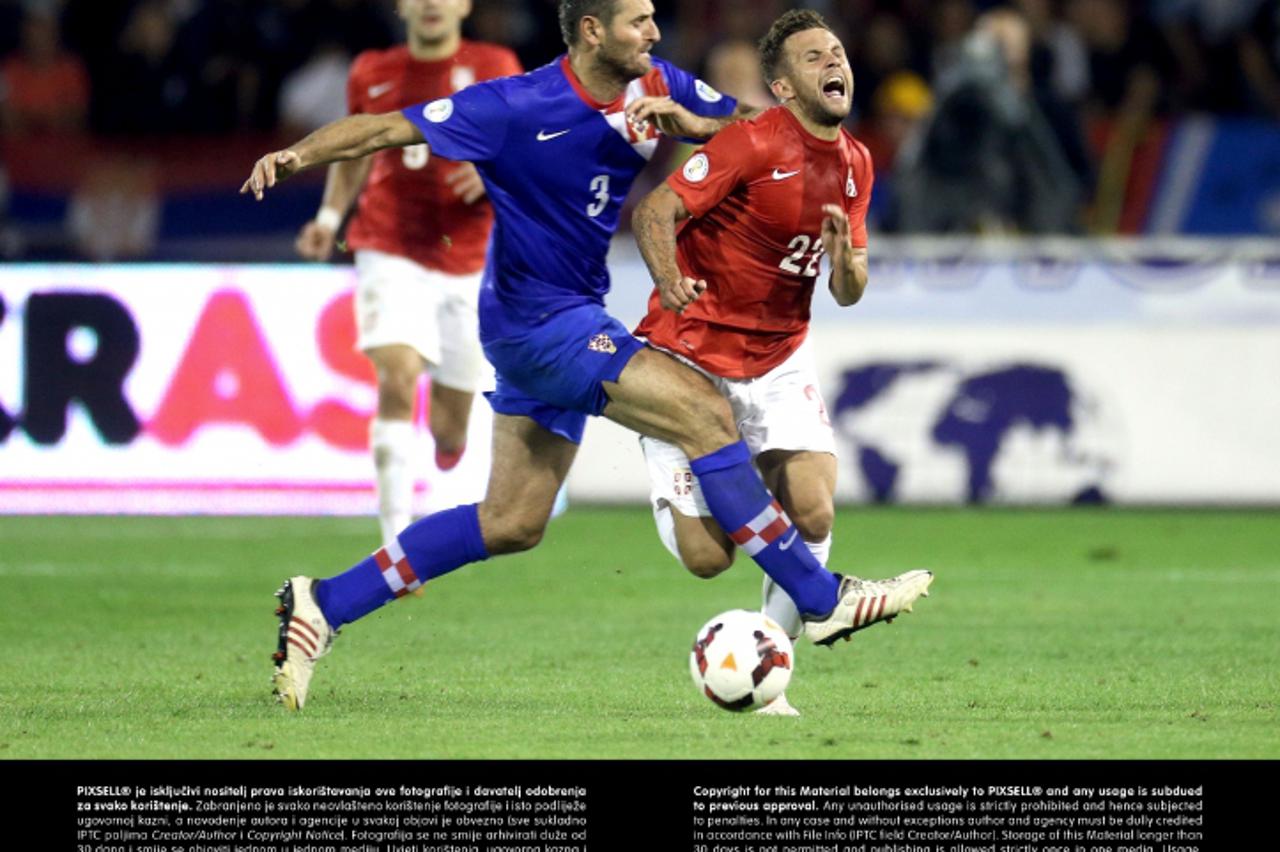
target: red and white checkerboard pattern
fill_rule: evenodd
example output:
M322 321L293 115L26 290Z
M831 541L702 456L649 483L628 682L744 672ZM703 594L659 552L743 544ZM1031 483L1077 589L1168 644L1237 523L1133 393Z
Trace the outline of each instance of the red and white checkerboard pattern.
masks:
M390 589L397 598L402 597L420 588L422 584L415 574L398 542L393 541L374 553L374 559Z
M737 546L743 549L746 554L752 557L771 544L791 527L791 522L776 499L753 519L729 536Z

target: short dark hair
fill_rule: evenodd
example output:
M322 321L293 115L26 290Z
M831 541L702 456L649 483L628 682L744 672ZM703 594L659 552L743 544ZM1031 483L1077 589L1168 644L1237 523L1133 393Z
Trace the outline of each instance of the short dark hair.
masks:
M558 14L562 37L566 46L572 47L577 43L579 36L579 23L583 17L588 16L599 18L607 25L613 19L615 0L560 0Z
M831 32L831 28L818 12L806 9L789 10L775 20L768 32L759 40L758 49L766 84L777 79L779 66L786 60L783 54L783 44L793 34L811 29L825 29Z

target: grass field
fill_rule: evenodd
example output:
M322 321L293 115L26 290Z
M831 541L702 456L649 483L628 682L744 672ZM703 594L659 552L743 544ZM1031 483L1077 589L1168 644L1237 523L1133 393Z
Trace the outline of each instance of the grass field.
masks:
M371 549L376 523L367 519L272 519L0 518L0 758L1280 758L1280 513L1259 511L1005 511L885 509L846 511L838 518L834 564L874 577L925 566L937 571L932 596L894 624L877 626L832 651L801 644L789 697L803 712L801 719L732 716L695 693L687 674L687 653L697 627L721 608L758 606L759 572L747 559L713 582L687 577L660 548L645 510L572 508L535 552L463 570L345 630L332 655L320 663L305 712L289 716L272 702L268 682L274 645L273 590L290 572L333 574Z

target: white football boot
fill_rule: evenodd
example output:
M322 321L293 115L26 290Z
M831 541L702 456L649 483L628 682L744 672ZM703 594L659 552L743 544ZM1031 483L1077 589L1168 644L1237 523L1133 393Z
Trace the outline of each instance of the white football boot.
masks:
M828 645L842 638L848 639L852 633L882 621L889 622L902 612L911 612L914 603L919 597L928 597L928 588L934 578L932 572L925 570L913 570L893 578L875 581L846 576L841 579L837 604L831 612L821 617L805 619L805 635L817 645Z
M768 704L754 711L757 715L776 716L783 716L796 717L800 716L800 712L788 703L785 692L780 694L772 701Z
M313 596L314 579L303 576L297 576L286 581L276 593L281 602L275 613L281 619L278 634L278 648L273 657L276 667L272 680L276 700L291 711L301 710L305 703L316 660L328 653L337 634L328 624Z

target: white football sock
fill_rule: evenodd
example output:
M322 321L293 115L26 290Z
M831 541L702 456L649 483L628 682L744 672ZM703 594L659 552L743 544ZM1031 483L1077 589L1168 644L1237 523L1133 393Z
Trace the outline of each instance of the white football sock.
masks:
M832 544L832 535L829 533L821 542L807 542L807 545L819 563L825 567L827 565Z
M417 441L416 429L412 421L390 420L375 418L370 425L370 444L377 474L377 491L381 531L384 544L392 542L398 533L412 522L412 508L415 479L414 453Z

